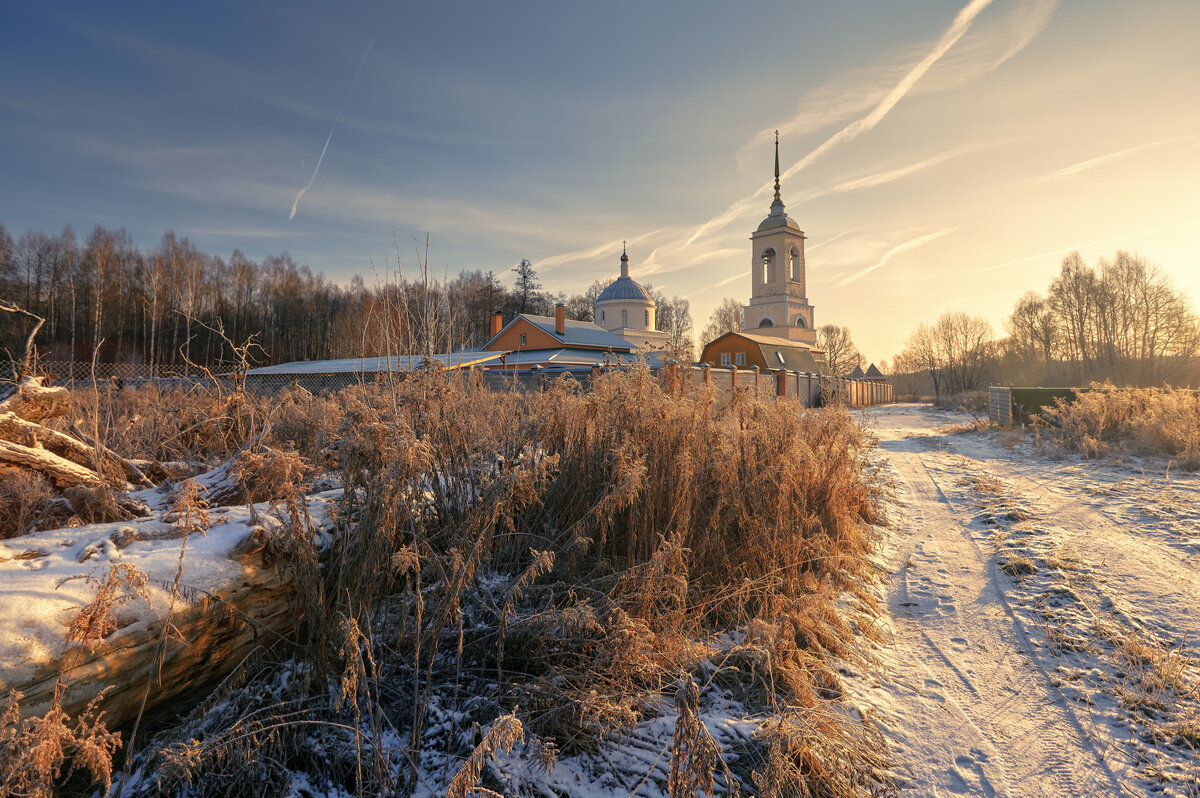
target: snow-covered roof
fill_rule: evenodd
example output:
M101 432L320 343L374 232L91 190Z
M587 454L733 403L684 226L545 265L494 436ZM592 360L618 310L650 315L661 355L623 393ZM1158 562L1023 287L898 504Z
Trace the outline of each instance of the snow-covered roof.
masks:
M475 364L484 365L505 355L504 351L464 351L444 354L362 358L351 358L311 361L298 361L250 369L247 376L298 375L312 375L319 374L400 372L416 370L429 361L443 368L463 368Z
M567 347L610 350L625 352L631 350L632 346L629 342L605 330L594 323L571 320L566 320L564 324L564 333L560 336L556 331L555 318L551 317L525 314L520 314L501 330L492 340L497 338L513 325L523 319L537 327L560 342ZM597 355L594 351L591 355L594 361Z

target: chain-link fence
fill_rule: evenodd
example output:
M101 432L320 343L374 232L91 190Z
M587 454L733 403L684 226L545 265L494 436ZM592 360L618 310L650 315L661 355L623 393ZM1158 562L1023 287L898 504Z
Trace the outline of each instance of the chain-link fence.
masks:
M810 373L681 365L666 365L651 370L655 377L673 389L685 390L709 387L730 396L739 391L755 392L762 396L795 399L810 407L833 399L856 407L894 402L893 386L886 381L857 380ZM232 374L195 372L182 367L119 363L80 363L42 361L37 372L50 378L53 383L75 389L103 388L109 390L126 390L153 384L161 390L188 389L218 389L230 392L238 387ZM243 377L246 392L267 397L296 386L314 394L338 391L350 386L404 378L404 371L339 371L331 372L248 374ZM541 390L549 380L567 377L579 382L583 390L590 390L592 379L608 367L551 367L512 371L469 368L457 371L464 378L495 390ZM10 384L14 369L10 363L0 374L0 390Z

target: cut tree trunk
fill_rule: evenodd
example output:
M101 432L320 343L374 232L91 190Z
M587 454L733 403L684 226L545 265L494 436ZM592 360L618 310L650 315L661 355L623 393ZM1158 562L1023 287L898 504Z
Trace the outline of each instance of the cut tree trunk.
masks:
M27 377L0 399L0 412L10 412L27 421L36 422L66 414L70 408L70 393L63 387L45 387L43 377Z
M94 471L41 447L28 447L0 439L0 466L14 466L36 470L47 476L60 488L78 485L97 487L107 484L106 480Z
M183 590L191 602L179 601L160 668L156 656L166 620L164 616L149 624L136 624L115 633L101 650L92 655L75 648L41 668L30 681L10 686L24 694L19 707L22 717L41 716L51 707L62 666L71 666L61 708L75 718L102 689L109 688L101 705L109 729L128 727L137 717L147 688L146 712L151 713L159 707L171 707L172 717L201 700L228 673L257 648L268 649L286 640L294 623L295 587L279 568L265 568L261 554L247 545L233 556L244 568L242 576L213 593Z

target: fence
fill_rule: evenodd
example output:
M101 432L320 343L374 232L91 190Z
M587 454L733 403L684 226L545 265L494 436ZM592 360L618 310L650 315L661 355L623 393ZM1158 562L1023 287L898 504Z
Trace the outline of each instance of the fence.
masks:
M673 390L710 388L729 399L739 392L756 393L764 398L795 399L810 408L834 401L856 407L894 402L894 387L887 381L855 379L795 371L726 368L669 364L651 370L666 388ZM91 364L42 362L39 371L50 376L54 383L77 389L100 387L121 389L152 385L164 390L215 387L230 391L236 384L231 376L190 373L179 367L151 367L143 364L112 363L96 364L94 371ZM404 372L353 372L276 374L248 374L245 378L246 391L259 395L273 395L294 385L314 393L333 392L353 385L403 377ZM588 390L593 379L606 369L620 366L533 369L518 371L494 371L473 367L464 371L465 375L494 390L539 390L550 380L568 376Z
M989 391L989 419L994 423L1004 426L1012 426L1032 416L1040 414L1045 407L1052 406L1059 398L1070 402L1082 391L1090 390L1065 387L1054 388L990 386Z

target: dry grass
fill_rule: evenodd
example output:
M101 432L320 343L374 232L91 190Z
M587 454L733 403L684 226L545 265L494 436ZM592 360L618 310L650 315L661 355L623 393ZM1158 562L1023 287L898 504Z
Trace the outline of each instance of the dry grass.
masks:
M1113 454L1156 455L1171 457L1188 470L1200 470L1200 393L1188 390L1152 389L1117 389L1110 386L1093 385L1094 390L1080 393L1074 402L1060 403L1046 411L1058 443L1069 450L1079 452L1090 458Z
M816 410L743 396L724 407L706 393L665 394L646 369L604 374L586 395L567 379L539 393L491 392L459 377L423 374L391 385L348 389L332 399L295 392L269 401L126 392L92 413L111 420L110 446L126 457L207 461L231 457L251 437L292 452L281 460L242 455L241 466L270 485L290 522L268 541L267 552L297 583L295 645L255 672L231 680L177 729L165 731L140 762L164 792L284 794L292 769L358 794L494 790L484 759L508 748L547 769L559 754L597 751L646 720L672 711L678 716L668 778L674 795L737 785L767 795L871 795L889 790L881 738L843 706L833 658L859 659L860 636L873 627L872 523L880 523L880 487L866 474L862 433L843 409ZM723 751L696 717L703 695L686 686L715 683L762 719L763 734L747 751ZM334 539L320 545L298 503L308 463L335 470L346 490ZM471 723L490 730L469 744Z

